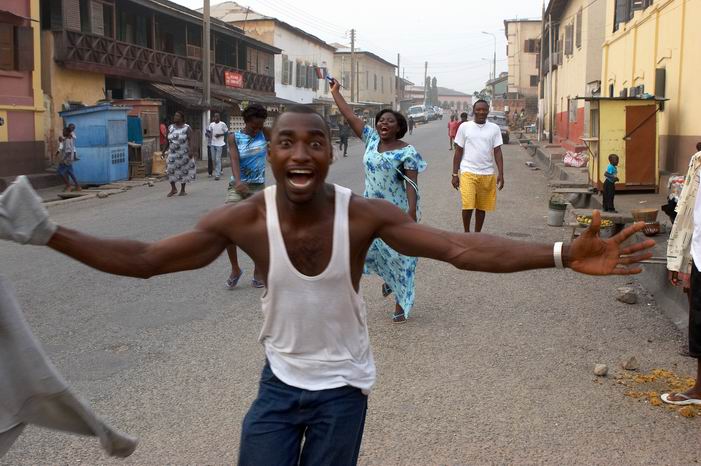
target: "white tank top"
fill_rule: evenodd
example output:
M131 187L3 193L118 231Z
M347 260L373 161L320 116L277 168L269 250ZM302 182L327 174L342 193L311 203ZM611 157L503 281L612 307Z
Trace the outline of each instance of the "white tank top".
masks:
M320 390L336 388L348 385L359 388L368 395L375 380L376 372L368 335L366 306L361 296L354 290L351 279L348 210L351 193L349 189L335 185L335 201L332 254L326 269L317 276L311 277L300 273L289 259L281 232L276 204L276 186L265 188L266 218L269 247L269 267L266 292L261 299L264 321L259 340L265 347L266 355L275 376L288 385L307 390Z

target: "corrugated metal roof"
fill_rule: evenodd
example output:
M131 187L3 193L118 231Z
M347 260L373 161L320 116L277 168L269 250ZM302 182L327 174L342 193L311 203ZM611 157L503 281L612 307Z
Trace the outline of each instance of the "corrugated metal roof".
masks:
M149 83L150 87L160 94L173 100L184 107L189 109L204 110L209 108L214 109L225 109L231 105L214 97L210 98L210 105L206 107L203 103L203 95L201 90L191 88L175 86L169 84L155 83Z

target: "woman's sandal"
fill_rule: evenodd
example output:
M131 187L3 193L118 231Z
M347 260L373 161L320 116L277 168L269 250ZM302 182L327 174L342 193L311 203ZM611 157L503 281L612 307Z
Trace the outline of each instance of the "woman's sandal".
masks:
M392 322L395 324L402 324L407 322L409 320L405 317L404 313L400 314L394 314L392 318Z
M384 283L382 285L382 293L383 297L386 297L392 294L392 290L388 284Z

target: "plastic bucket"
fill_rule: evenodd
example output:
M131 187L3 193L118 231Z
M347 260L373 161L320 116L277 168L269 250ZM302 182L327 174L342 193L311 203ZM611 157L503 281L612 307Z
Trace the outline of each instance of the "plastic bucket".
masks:
M559 204L555 205L550 203L549 207L547 221L547 225L550 226L560 227L564 224L564 220L566 209L566 204Z

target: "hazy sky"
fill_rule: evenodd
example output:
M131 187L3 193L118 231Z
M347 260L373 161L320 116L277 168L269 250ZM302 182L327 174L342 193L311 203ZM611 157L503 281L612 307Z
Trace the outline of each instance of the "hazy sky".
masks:
M377 54L395 64L397 53L401 53L401 71L405 73L405 77L418 85L422 85L425 61L429 61L428 74L437 77L438 85L470 93L483 88L491 70L495 39L481 31L491 32L496 35L497 57L497 73L507 70L506 49L503 19L541 17L542 0L397 0L382 1L372 0L341 1L326 0L242 0L238 3L262 14L276 17L317 36L328 42L349 43L348 31L355 27L357 47ZM173 0L177 3L195 9L203 7L203 0ZM220 0L211 0L213 6Z

